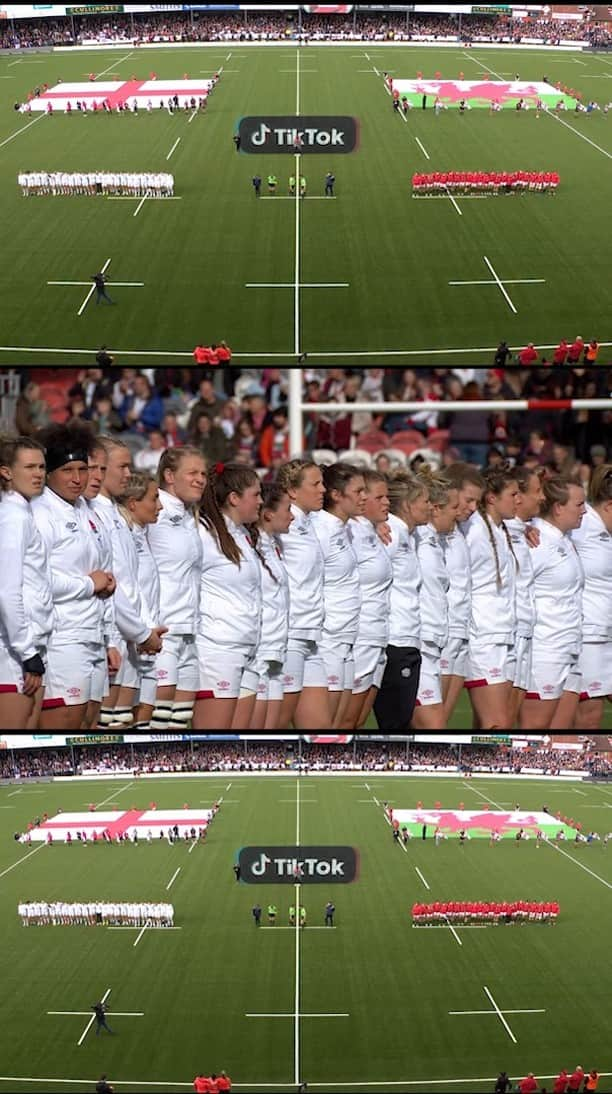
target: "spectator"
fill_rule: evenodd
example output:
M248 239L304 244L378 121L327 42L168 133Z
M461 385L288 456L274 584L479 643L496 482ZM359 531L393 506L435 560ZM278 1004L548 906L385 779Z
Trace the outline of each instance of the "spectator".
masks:
M234 458L236 462L252 467L255 466L255 459L258 448L259 442L251 421L248 416L243 416L238 422L234 438L235 452Z
M475 410L458 413L450 413L447 417L450 430L450 443L459 451L460 459L480 467L485 463L490 435L490 424L487 416L481 411ZM482 397L477 382L471 382L466 385L463 396L464 401L477 400Z
M264 389L258 384L253 384L247 389L243 398L243 405L245 409L245 415L249 417L255 433L260 434L264 426L268 411Z
M140 374L134 378L132 395L127 395L119 411L121 417L127 429L131 432L143 435L152 429L159 429L164 412L162 399L153 389L148 379L144 375Z
M81 397L90 417L96 399L110 394L110 384L103 379L103 373L101 368L91 367L80 372L76 383L69 388L68 395L69 399Z
M206 412L213 422L220 418L223 404L225 399L215 392L213 384L210 379L201 379L199 386L199 398L193 402L190 411L187 429L189 435L192 431L196 420L200 412Z
M184 430L179 427L177 415L174 411L169 411L164 414L161 425L161 430L163 434L166 448L182 446L185 443L186 435Z
M148 444L142 449L135 454L133 463L136 469L148 472L154 475L156 474L161 456L166 447L163 432L159 429L152 429L148 438Z
M199 342L194 349L193 353L193 357L196 364L203 365L209 363L209 358L210 348Z
M607 459L607 453L606 448L602 445L592 445L589 451L591 464L593 469L605 463Z
M289 460L289 427L286 406L278 406L273 412L271 422L262 431L259 449L259 459L260 465L268 469L277 469L281 464Z
M122 431L123 427L123 423L120 416L117 411L113 408L110 396L105 395L96 398L90 417L93 424L94 423L97 432L104 435L118 433Z
M15 418L16 432L22 436L32 436L51 423L51 417L47 403L40 398L40 388L37 383L29 382L17 399Z
M231 454L227 438L223 430L216 424L212 420L206 411L200 411L188 436L188 444L198 448L202 451L208 466L220 462L224 462L229 459Z
M575 340L569 348L567 360L567 365L577 364L579 361L584 349L584 343L581 336L576 336Z
M228 399L224 404L221 412L220 427L225 434L228 441L232 440L235 434L237 421L240 415L237 404L233 399Z
M562 339L554 352L553 359L553 364L560 366L566 364L565 363L569 348L566 339Z
M113 384L112 395L111 395L113 407L119 411L124 402L126 397L133 394L133 386L138 370L134 368L122 368L120 378Z

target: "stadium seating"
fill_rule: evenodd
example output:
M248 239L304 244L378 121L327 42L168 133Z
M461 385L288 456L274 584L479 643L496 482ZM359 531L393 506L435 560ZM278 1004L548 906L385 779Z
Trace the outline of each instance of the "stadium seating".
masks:
M312 458L318 465L332 464L338 462L338 453L330 449L326 449L314 449L311 453Z
M381 455L387 456L391 462L392 467L397 467L406 468L406 454L402 449L390 447L389 448L381 449L379 452L375 453L373 458L376 462L377 457Z
M372 455L385 447L389 442L388 434L381 430L375 429L371 429L365 431L359 435L357 439L359 448L364 449Z
M404 430L393 434L390 439L390 445L395 448L400 449L409 455L415 448L422 446L424 439L423 433L417 430Z
M434 430L427 436L427 446L431 449L438 452L443 452L448 448L450 441L450 430Z
M367 468L371 468L373 463L373 454L364 449L352 449L344 450L339 453L339 460L344 460Z

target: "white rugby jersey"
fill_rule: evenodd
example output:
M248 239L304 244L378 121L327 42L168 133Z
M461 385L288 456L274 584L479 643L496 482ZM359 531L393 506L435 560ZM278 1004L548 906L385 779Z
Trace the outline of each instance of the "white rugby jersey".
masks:
M202 562L202 545L194 517L180 499L160 488L159 499L163 506L156 523L148 526L147 537L158 568L161 587L159 624L166 626L171 634L196 634L198 626L201 566Z
M505 521L518 565L518 569L516 573L515 589L516 631L518 636L530 638L533 634L536 616L532 549L529 545L525 534L530 525L517 517L510 520Z
M457 637L465 639L469 637L471 609L471 577L469 552L462 529L456 527L453 531L440 537L443 549L444 558L449 580L448 599L448 615L449 637Z
M532 556L535 583L536 621L534 629L534 645L545 647L557 658L580 653L582 642L582 593L584 585L584 571L577 551L569 534L565 534L549 522L541 518L534 518L533 524L540 532L540 544L533 549Z
M97 569L113 572L112 529L107 526L102 507L98 507L100 495L94 500L85 500L85 508L82 515L86 516L88 525L93 535L97 546L98 558ZM115 595L103 601L103 629L105 644L110 645L114 639L115 631Z
M98 568L97 546L86 519L87 509L81 498L74 506L62 499L46 486L42 495L31 502L34 519L44 541L48 555L52 580L52 591L54 607L53 628L53 640L59 644L66 642L103 642L104 601L95 595L93 581L88 575Z
M147 640L151 629L144 621L144 611L138 575L138 558L134 541L129 528L115 503L110 499L100 494L96 501L96 511L103 520L111 538L113 560L112 567L117 584L114 600L115 623L118 633L126 640L139 644Z
M416 541L405 522L395 515L390 513L388 520L392 535L391 543L385 545L392 567L392 581L390 598L389 644L398 647L420 649L421 620L420 615L420 591L422 583L422 575L416 548Z
M282 551L289 579L290 606L289 615L289 634L303 640L320 641L324 617L324 561L322 551L309 514L304 513L297 505L291 505L294 518L287 533L281 534Z
M443 649L448 639L448 601L449 577L446 567L441 539L433 525L427 524L416 529L415 537L419 562L423 579L420 591L421 640L433 643Z
M312 524L318 539L324 559L324 608L323 637L328 640L353 645L357 634L361 604L361 592L357 559L347 529L346 523L334 515L323 510L312 514Z
M38 654L38 647L46 645L53 623L52 577L46 547L35 521L30 503L19 493L11 491L3 494L0 503L0 555L2 570L0 585L0 644L8 648L21 662Z
M236 525L228 516L223 515L227 529L242 553L239 565L228 559L222 551L215 535L200 522L198 530L202 546L202 563L200 587L200 610L198 634L208 642L231 647L254 648L258 645L261 629L261 567L246 529L241 525Z
M261 568L262 604L262 624L257 656L269 661L284 662L287 647L289 620L289 580L283 557L281 545L275 536L260 530L258 548L269 569Z
M366 646L377 646L386 647L389 641L389 623L390 591L392 583L392 566L391 561L373 523L367 518L363 516L350 519L347 525L348 531L357 560L362 600L356 643Z
M587 505L586 513L579 528L570 532L570 537L580 557L585 575L585 583L583 593L583 636L585 641L601 641L612 640L612 535L607 530L601 517L592 506Z
M509 645L514 641L515 623L514 590L514 562L504 531L489 518L489 524L496 547L501 582L498 586L494 551L485 519L477 510L461 527L469 549L472 585L472 600L470 630L470 638L477 639L490 638L492 642Z
M160 605L160 582L158 569L148 541L145 528L135 524L131 529L131 535L135 546L138 565L138 581L141 594L143 617L150 630L159 625Z

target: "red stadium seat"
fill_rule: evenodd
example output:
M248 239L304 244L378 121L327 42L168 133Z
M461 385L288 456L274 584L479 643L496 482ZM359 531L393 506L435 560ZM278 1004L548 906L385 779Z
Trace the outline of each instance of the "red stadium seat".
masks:
M438 452L443 452L448 448L450 441L450 430L434 430L427 438L427 447Z
M380 430L368 430L357 436L357 447L365 450L370 453L375 453L389 445L389 435Z
M387 438L387 443L389 447L398 448L407 453L413 452L416 448L422 447L425 442L424 434L416 430L405 430L393 434L391 438Z

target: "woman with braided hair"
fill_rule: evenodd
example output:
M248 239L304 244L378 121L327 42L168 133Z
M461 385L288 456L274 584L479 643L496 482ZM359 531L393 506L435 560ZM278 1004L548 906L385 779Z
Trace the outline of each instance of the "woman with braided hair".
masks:
M515 673L514 649L516 625L515 618L515 591L516 563L508 531L504 522L515 517L518 486L515 474L507 463L483 471L484 491L477 510L464 525L466 541L470 555L472 583L472 605L466 685L480 729L511 729L513 722L512 691Z
M260 566L251 538L245 526L257 522L261 506L261 483L255 470L240 464L217 463L209 469L207 482L198 511L198 528L202 545L202 557L199 622L196 640L200 675L193 720L194 729L249 729L256 699L256 686L244 687L245 670L253 665L260 637L262 608Z

